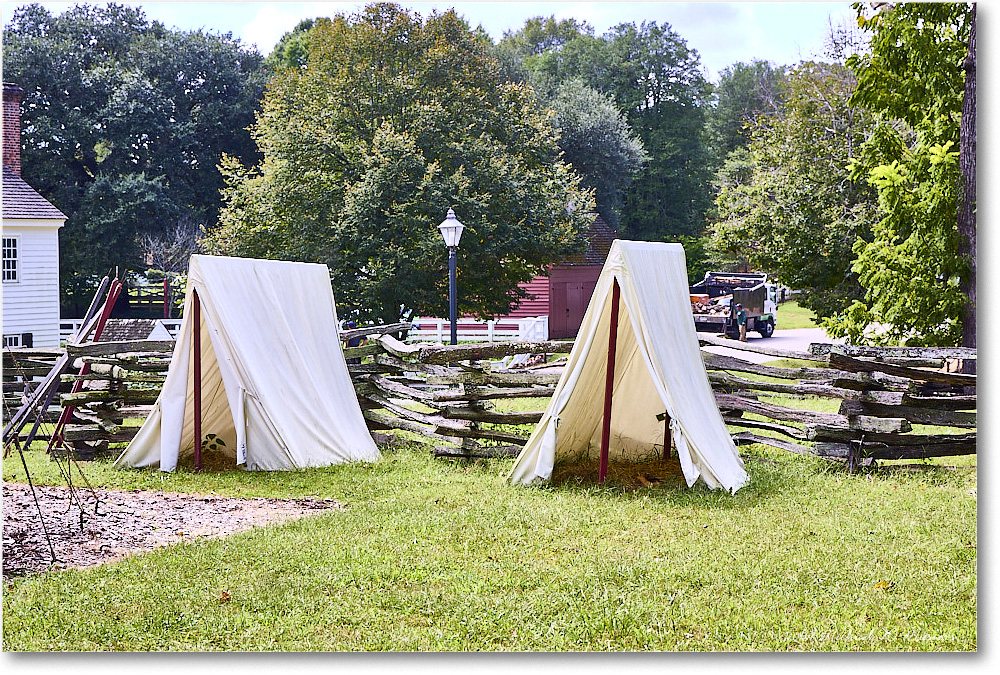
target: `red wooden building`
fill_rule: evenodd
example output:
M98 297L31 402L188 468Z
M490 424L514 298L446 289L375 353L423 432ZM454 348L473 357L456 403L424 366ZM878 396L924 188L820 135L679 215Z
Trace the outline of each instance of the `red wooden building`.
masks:
M537 317L548 317L548 339L575 338L616 234L600 215L596 214L588 235L588 248L583 252L550 267L548 276L540 275L521 286L528 294L510 314L496 317L493 322L483 322L468 316L460 318L457 325L458 338L465 340L493 340L497 335L515 340L521 331L519 320ZM447 320L427 317L414 318L412 335L444 341L447 331ZM535 335L527 339L542 339Z
M583 253L572 257L550 267L548 276L539 276L521 286L530 294L509 315L497 317L497 321L548 315L549 337L553 339L575 337L616 234L601 216L597 214L588 234L588 249Z

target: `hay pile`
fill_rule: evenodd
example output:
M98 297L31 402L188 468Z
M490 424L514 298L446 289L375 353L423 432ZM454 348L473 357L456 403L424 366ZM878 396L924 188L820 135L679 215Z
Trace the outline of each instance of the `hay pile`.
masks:
M660 486L679 487L686 485L677 455L673 455L666 461L660 459L639 464L627 463L609 463L605 485L617 487L628 491L632 491ZM551 481L554 485L566 484L597 485L599 462L589 460L572 464L564 464L554 466Z

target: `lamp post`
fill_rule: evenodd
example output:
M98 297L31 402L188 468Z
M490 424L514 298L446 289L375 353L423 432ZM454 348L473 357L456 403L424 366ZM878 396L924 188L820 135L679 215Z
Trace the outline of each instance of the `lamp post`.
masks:
M449 250L449 304L450 326L450 344L457 345L457 248L465 226L455 217L454 209L449 209L446 218L438 227Z

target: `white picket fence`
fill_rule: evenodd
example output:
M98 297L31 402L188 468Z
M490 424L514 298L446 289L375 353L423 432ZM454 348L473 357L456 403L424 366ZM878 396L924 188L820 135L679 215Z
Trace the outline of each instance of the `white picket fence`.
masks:
M541 316L512 320L483 322L473 319L459 319L456 326L459 339L465 341L548 341L548 316ZM413 329L409 333L410 339L444 342L450 339L450 322L446 319L423 317L412 320ZM60 324L60 338L63 343L79 330L82 324L82 319L61 319ZM175 339L182 322L182 319L158 319Z
M492 342L503 341L541 341L548 340L548 316L539 316L520 319L480 321L475 319L460 319L456 322L457 336L460 341ZM409 332L410 339L444 342L450 340L450 323L448 319L429 317L418 317L411 321L412 328Z

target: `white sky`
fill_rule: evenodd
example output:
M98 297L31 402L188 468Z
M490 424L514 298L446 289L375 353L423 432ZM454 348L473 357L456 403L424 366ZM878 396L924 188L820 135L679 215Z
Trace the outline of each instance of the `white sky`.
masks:
M599 35L620 22L655 21L660 24L669 23L699 54L711 80L716 80L720 70L738 61L748 62L756 57L779 64L789 64L822 55L830 23L856 25L849 2L564 2L482 2L463 0L453 2L398 2L424 15L436 8L441 10L453 7L474 27L480 25L497 41L505 31L519 29L528 17L554 15L558 18L576 18L591 23ZM232 34L267 55L282 35L293 28L301 19L332 15L338 12L353 13L367 2L136 2L125 0L123 4L141 5L148 18L181 29L199 29ZM7 23L18 6L26 3L4 2L2 10L3 23ZM40 2L54 13L59 13L77 3L66 2Z

